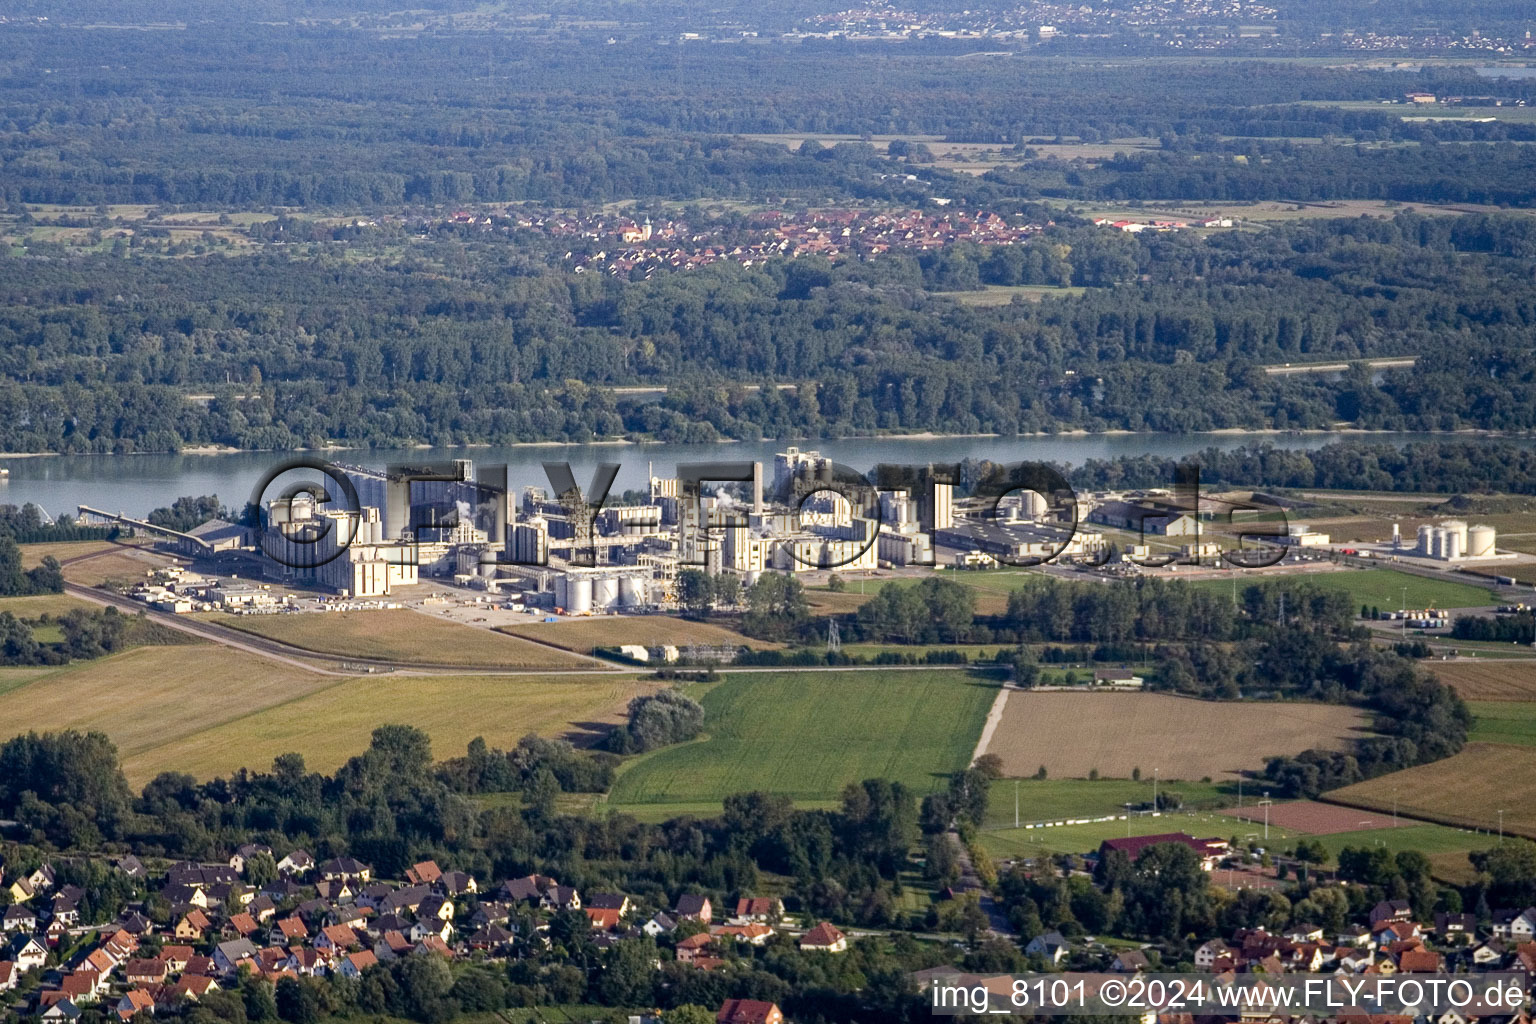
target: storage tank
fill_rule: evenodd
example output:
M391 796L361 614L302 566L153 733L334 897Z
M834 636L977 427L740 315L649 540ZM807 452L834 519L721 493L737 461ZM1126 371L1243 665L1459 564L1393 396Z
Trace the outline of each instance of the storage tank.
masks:
M1032 518L1044 515L1048 509L1048 503L1045 497L1033 490L1023 490L1021 494L1024 514Z
M609 611L617 607L619 600L619 580L614 577L604 577L593 581L592 604L593 609L597 611Z
M1431 531L1431 557L1444 559L1446 548L1446 539L1449 533L1442 527L1434 527Z
M637 577L626 576L619 579L619 606L628 609L637 608L644 604L642 595L641 582Z
M593 607L593 581L588 578L569 578L567 584L568 603L564 606L569 614L587 614L591 612Z
M1470 528L1468 534L1467 557L1474 558L1481 558L1492 557L1496 552L1496 531L1494 527L1483 525L1477 525Z
M555 607L569 609L569 584L568 577L562 575L556 577L554 590L555 598Z
M1458 538L1460 551L1465 551L1468 546L1468 526L1465 521L1457 520L1447 520L1440 525L1450 533Z
M1444 557L1449 560L1455 560L1461 558L1463 554L1462 540L1461 535L1453 530L1447 531L1445 542L1445 552Z
M1426 556L1432 555L1432 540L1433 528L1427 524L1418 527L1417 532L1417 542L1416 549L1421 555Z
M743 588L749 588L757 582L761 575L761 571L754 570L743 573Z

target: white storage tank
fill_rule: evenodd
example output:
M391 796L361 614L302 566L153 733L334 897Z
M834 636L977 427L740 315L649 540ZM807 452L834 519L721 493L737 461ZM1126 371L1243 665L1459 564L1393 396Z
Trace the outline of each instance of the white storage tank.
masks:
M1433 555L1432 547L1433 527L1426 524L1418 527L1417 532L1417 541L1416 550L1425 557Z
M1025 490L1020 492L1022 498L1023 510L1025 515L1032 518L1044 515L1048 509L1048 503L1046 498L1034 490Z
M1468 544L1465 555L1470 558L1483 558L1492 557L1496 552L1496 531L1494 527L1483 525L1477 525L1471 527L1468 533Z
M1446 537L1446 545L1444 557L1449 560L1461 559L1463 553L1462 540L1461 535L1454 531L1448 531Z
M568 614L589 614L593 608L593 581L588 578L568 578L567 589L568 600L565 606Z
M592 606L595 611L610 611L617 607L619 602L619 583L616 577L603 577L593 581Z
M1450 533L1458 538L1460 551L1465 551L1468 546L1468 525L1465 521L1457 520L1447 520L1440 525Z
M641 582L638 577L626 576L619 579L619 606L623 608L639 608L644 602L642 595Z
M1433 557L1444 559L1446 555L1448 531L1442 527L1433 527L1432 532L1431 553Z

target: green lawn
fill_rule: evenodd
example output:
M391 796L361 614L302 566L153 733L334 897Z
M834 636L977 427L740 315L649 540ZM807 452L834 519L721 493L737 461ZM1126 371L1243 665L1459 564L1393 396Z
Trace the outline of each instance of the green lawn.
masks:
M1536 702L1499 701L1495 702L1468 702L1475 718L1470 737L1472 741L1528 746L1536 746Z
M1309 837L1312 841L1322 844L1335 859L1339 851L1347 847L1366 848L1381 846L1395 851L1414 850L1430 856L1452 853L1461 853L1488 848L1495 842L1487 835L1435 824L1402 821L1406 822L1401 827L1345 832Z
M658 804L699 814L729 794L755 790L784 794L803 801L835 801L845 784L874 777L904 782L922 795L944 786L943 776L967 765L997 690L993 683L956 671L844 672L831 671L729 675L701 698L706 711L706 733L702 739L642 756L618 777L607 806L633 813Z
M1156 816L1135 817L1127 820L1031 829L1001 829L981 832L981 841L984 848L995 857L1034 857L1059 853L1089 853L1095 851L1103 840L1118 837L1182 832L1198 838L1220 837L1241 839L1263 829L1222 814L1177 812ZM1271 827L1270 842L1274 844L1294 837L1278 828Z
M1086 780L1078 779L1018 780L1019 820L1024 823L1091 817L1121 812L1127 803L1149 803L1152 798L1152 779L1141 781L1121 779ZM1236 783L1208 783L1161 780L1158 792L1177 792L1183 796L1187 808L1208 808L1236 805ZM1015 780L1001 780L993 785L990 795L987 827L1011 826L1014 820Z
M1319 573L1286 578L1322 588L1341 590L1350 595L1352 606L1368 605L1387 610L1398 610L1406 597L1408 608L1453 608L1482 606L1497 603L1493 593L1487 588L1453 581L1432 579L1384 568L1373 568L1341 572ZM1226 580L1195 581L1192 586L1231 593L1231 582Z

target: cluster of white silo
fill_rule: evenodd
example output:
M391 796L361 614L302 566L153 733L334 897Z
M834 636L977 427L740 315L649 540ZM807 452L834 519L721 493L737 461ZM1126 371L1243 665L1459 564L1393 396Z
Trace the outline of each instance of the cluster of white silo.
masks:
M632 570L627 573L599 570L565 572L554 579L555 606L569 615L598 614L642 609L650 600L650 581L646 576Z
M1437 525L1424 524L1418 528L1416 552L1421 556L1450 561L1466 558L1489 558L1495 555L1496 530L1491 526L1479 525L1470 527L1464 520L1447 520Z

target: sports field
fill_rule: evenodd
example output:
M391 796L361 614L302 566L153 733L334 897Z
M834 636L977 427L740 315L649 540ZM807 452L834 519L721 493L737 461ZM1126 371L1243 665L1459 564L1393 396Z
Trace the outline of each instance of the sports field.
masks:
M140 785L161 771L186 771L202 779L243 767L266 769L276 755L300 752L312 770L331 771L367 747L372 730L386 723L410 724L430 733L435 758L461 757L469 740L481 735L493 746L508 748L529 733L589 742L622 720L629 699L654 690L658 684L624 676L560 680L533 676L411 676L394 674L345 680L327 679L328 685L156 745L138 747L123 763L131 783Z
M1536 838L1536 747L1474 743L1450 758L1398 772L1324 794L1327 800L1390 813L1395 795L1401 813L1451 825L1487 830L1496 829L1502 809L1504 831Z
M1150 803L1153 797L1153 781L1149 771L1144 780L1116 779L1003 779L992 784L986 827L1012 826L1014 819L1016 789L1020 823L1031 823L1083 818L1122 813L1128 804ZM1179 793L1187 809L1208 809L1236 802L1236 783L1208 783L1161 779L1158 783L1158 793ZM1256 791L1250 786L1247 792L1256 799Z
M1536 661L1505 660L1491 662L1477 661L1437 662L1430 665L1430 670L1446 684L1452 686L1463 699L1470 701L1536 701Z
M462 625L406 609L388 609L373 611L229 616L220 612L206 617L208 621L312 651L365 658L490 668L588 667L588 662L559 651L487 629Z
M757 789L808 800L835 800L845 784L873 777L901 781L923 795L945 785L944 776L968 764L997 687L958 671L804 672L729 674L701 698L707 714L705 738L643 756L619 777L608 802L622 811L649 804L698 805L717 802L726 795Z
M1002 756L1005 775L1027 777L1044 764L1049 777L1086 778L1095 770L1104 777L1129 778L1138 767L1144 777L1154 774L1183 779L1234 779L1244 771L1262 768L1267 758L1316 747L1338 749L1359 736L1369 720L1357 710L1339 705L1300 703L1219 702L1148 693L1015 692L1010 693L1003 717L985 752Z
M1349 595L1352 606L1366 605L1386 610L1399 609L1405 600L1408 608L1437 608L1441 609L1484 606L1497 603L1492 591L1484 587L1448 580L1433 579L1384 568L1372 568L1345 571L1309 573L1295 578L1319 588L1342 591ZM1192 586L1229 592L1232 584L1226 580L1195 581ZM1272 577L1277 580L1293 577Z
M1536 702L1520 702L1498 701L1494 702L1471 702L1469 706L1475 717L1470 737L1472 741L1536 747Z
M516 637L530 638L546 644L587 654L597 647L614 647L625 644L639 644L648 646L701 644L708 645L744 645L754 649L781 648L782 644L751 639L734 630L717 624L659 615L655 616L613 616L567 619L552 623L532 622L500 627L497 631Z
M1182 832L1197 838L1242 838L1254 832L1253 827L1216 812L1176 813L1143 816L1122 820L1050 827L990 830L979 833L983 847L995 858L1023 858L1062 853L1090 853L1097 849L1102 841L1112 838ZM1270 842L1277 846L1294 839L1293 835L1273 826L1270 831Z
M1248 822L1262 822L1267 818L1271 825L1306 834L1331 834L1387 828L1392 826L1391 816L1341 806L1306 800L1275 802L1266 809L1252 801L1245 807L1227 809L1224 814Z

